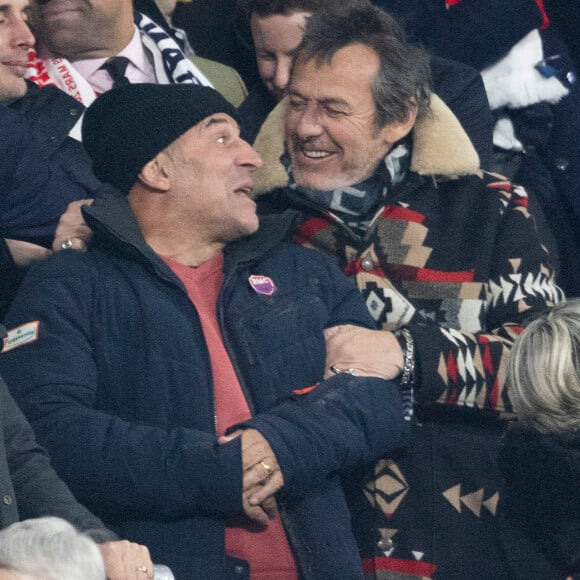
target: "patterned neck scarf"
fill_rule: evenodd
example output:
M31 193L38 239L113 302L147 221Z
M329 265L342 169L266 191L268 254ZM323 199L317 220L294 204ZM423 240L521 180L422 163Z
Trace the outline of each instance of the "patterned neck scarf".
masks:
M318 207L330 212L359 236L363 236L371 225L379 209L384 204L389 188L403 180L410 166L410 155L408 145L401 143L393 149L379 165L373 174L361 183L349 186L339 187L332 190L315 190L296 184L290 163L290 158L286 151L280 159L289 174L289 188L295 191Z

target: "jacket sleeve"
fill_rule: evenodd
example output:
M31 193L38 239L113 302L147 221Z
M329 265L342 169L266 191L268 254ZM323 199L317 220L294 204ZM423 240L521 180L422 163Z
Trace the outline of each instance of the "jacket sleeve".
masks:
M86 192L79 186L70 180L56 163L50 161L40 145L36 142L25 117L5 106L0 106L0 158L2 162L0 166L0 237L18 239L50 247L56 226L60 216L71 201L86 197Z
M116 540L117 536L105 527L101 521L78 503L68 488L51 467L47 454L36 442L32 429L10 395L4 382L0 379L0 406L3 443L8 471L12 484L21 519L36 518L49 515L63 518L99 542Z
M523 329L524 324L563 298L562 292L554 282L554 274L547 252L539 240L534 219L528 211L528 199L524 189L501 182L493 185L502 188L505 205L502 221L497 232L490 275L484 287L485 301L481 332L469 332L421 322L406 325L414 338L416 361L416 380L415 397L419 403L440 403L500 411L513 411L505 384L507 359L514 340Z
M81 269L57 254L31 270L12 305L5 322L8 330L31 321L39 321L37 339L0 354L1 371L12 393L34 429L39 442L50 452L55 470L67 483L77 498L100 515L114 517L121 513L144 518L186 517L195 514L223 514L242 513L242 473L240 444L236 441L220 446L215 435L185 427L160 426L123 418L105 410L108 402L99 400L97 377L97 352L93 345L93 330L89 314L99 282L88 261ZM81 262L90 257L76 254L72 258Z
M323 481L336 475L340 475L405 445L410 423L404 421L399 387L396 382L367 377L357 377L347 374L341 374L324 381L307 394L294 396L267 412L254 417L243 426L258 429L270 443L284 476L285 486L284 495L292 497L299 496L319 487Z
M344 373L322 381L323 363L320 367L316 386L304 388L295 383L305 359L301 365L293 360L286 361L287 372L274 373L270 380L278 384L266 387L272 390L286 381L291 385L285 392L293 391L294 395L270 406L252 418L245 426L255 428L261 432L271 445L284 475L286 495L300 495L319 488L325 480L344 473L404 445L408 428L404 416L398 382L368 377L359 377ZM303 248L290 247L301 267L311 262L318 275L317 290L328 311L327 327L346 324L352 324L374 328L374 323L354 282L347 278L327 255ZM271 313L269 319L276 327L290 330L291 326ZM295 277L299 279L309 277L303 273ZM289 269L290 258L283 261Z

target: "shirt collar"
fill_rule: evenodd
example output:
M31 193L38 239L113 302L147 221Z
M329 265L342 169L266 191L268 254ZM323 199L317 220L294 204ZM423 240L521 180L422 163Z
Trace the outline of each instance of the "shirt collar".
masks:
M138 28L134 25L134 33L129 43L117 56L123 56L129 59L129 65L127 71L127 76L133 81L132 76L136 74L140 77L138 82L155 82L155 76L153 67L146 54ZM76 70L93 85L91 76L101 73L108 76L106 72L99 69L108 59L106 58L76 60L73 64ZM94 86L96 92L104 92L104 90L99 90L100 87Z

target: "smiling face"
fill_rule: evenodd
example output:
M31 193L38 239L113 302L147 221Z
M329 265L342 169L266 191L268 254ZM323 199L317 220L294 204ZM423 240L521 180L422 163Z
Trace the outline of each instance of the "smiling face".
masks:
M252 175L255 169L262 165L262 160L255 150L239 136L239 128L233 117L220 113L208 117L190 129L176 140L166 151L171 161L169 172L171 202L175 204L173 212L195 225L196 233L205 242L216 243L226 243L255 232L259 226L253 194L254 181Z
M119 53L129 42L133 34L133 12L131 0L32 0L33 17L35 28L39 43L54 56L63 57L72 61L90 58L110 57Z
M297 59L288 89L289 101L285 127L286 141L296 184L314 189L325 190L359 183L370 176L395 143L411 130L415 117L412 113L405 123L393 123L377 129L375 122L376 108L372 91L373 82L379 69L379 59L374 50L363 44L353 44L337 50L330 63L321 64L314 60Z
M283 97L285 90L290 78L290 73L294 51L302 40L306 20L311 14L307 12L295 12L288 14L279 14L263 17L253 13L250 20L251 30L256 52L256 58L260 77L270 92L279 100Z
M28 0L0 0L0 102L21 98L26 92L26 84L24 78L27 60L27 52L34 44L34 38L27 24L28 16Z

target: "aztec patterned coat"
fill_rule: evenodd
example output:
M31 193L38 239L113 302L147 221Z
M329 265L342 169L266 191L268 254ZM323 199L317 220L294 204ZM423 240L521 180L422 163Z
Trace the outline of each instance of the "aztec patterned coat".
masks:
M433 96L431 116L418 122L414 130L411 170L401 184L392 187L364 237L358 236L329 211L319 211L287 189L279 189L261 199L270 206L299 208L305 218L296 232L294 241L326 251L337 257L345 273L354 277L377 324L390 331L405 325L411 332L416 345L419 366L416 395L418 401L448 403L503 411L512 410L504 386L506 357L514 337L521 331L521 324L561 298L561 292L554 283L550 258L538 237L534 218L529 214L527 194L523 188L512 185L500 176L479 171L477 155L465 133L445 104ZM257 175L260 193L282 187L288 182L286 171L278 159L283 150L280 106L268 119L254 145L266 161Z
M404 325L413 335L416 354L415 398L420 421L416 421L411 448L399 458L378 461L351 490L353 521L369 578L512 578L507 561L501 555L503 522L497 508L502 485L496 459L498 441L506 422L497 419L512 408L505 384L506 362L512 342L527 321L563 297L555 282L549 254L539 238L525 191L500 176L480 171L476 152L458 121L438 97L431 96L431 114L417 122L412 133L411 169L400 183L389 187L384 203L364 236L358 235L330 211L319 209L288 187L288 174L282 163L284 101L270 114L254 144L266 162L256 175L261 201L264 212L291 207L299 209L303 217L295 233L295 242L334 254L345 272L354 277L378 326L391 331Z

